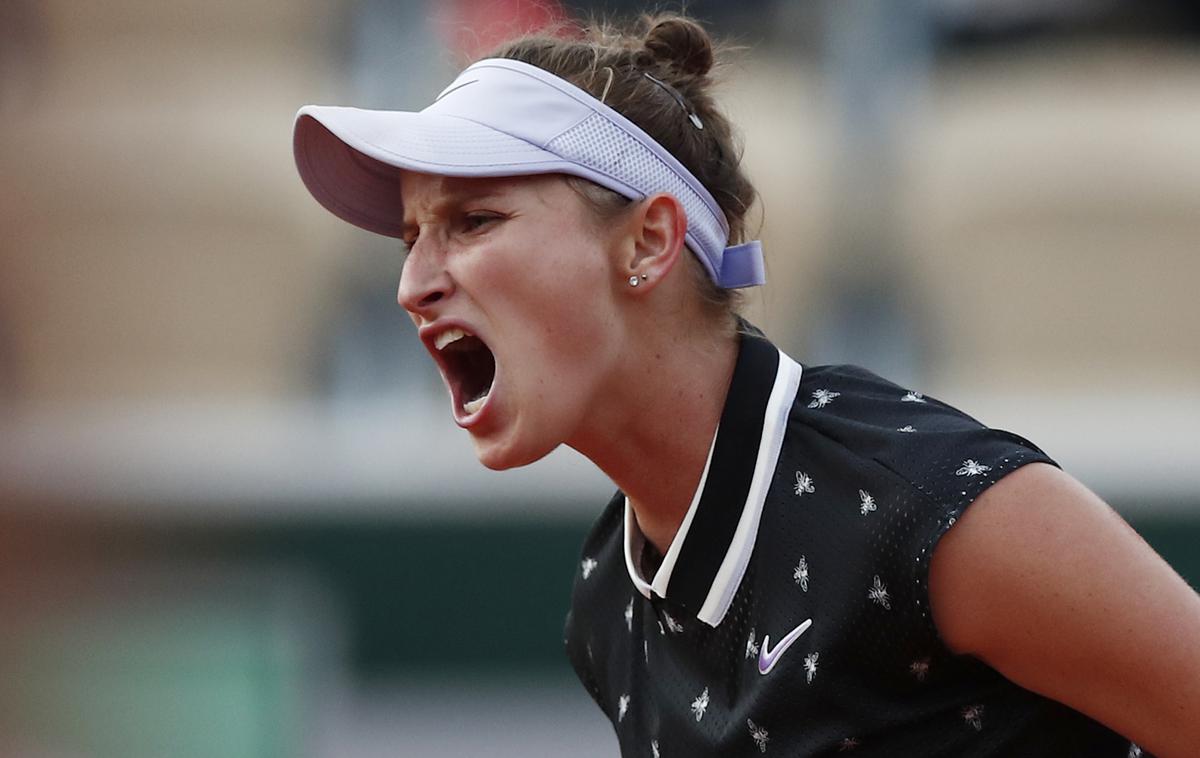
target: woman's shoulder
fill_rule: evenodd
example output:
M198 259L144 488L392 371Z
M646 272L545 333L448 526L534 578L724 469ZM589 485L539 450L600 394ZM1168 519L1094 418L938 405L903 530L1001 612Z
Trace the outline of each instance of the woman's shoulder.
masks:
M866 368L852 364L804 365L796 405L805 409L839 417L851 418L861 423L889 426L902 421L924 421L927 429L945 430L984 427L982 423L959 408L925 393L919 388L894 382Z
M920 389L895 383L867 369L852 365L805 366L789 424L799 450L833 446L841 455L837 458L852 468L881 470L944 507L952 518L1000 477L1031 462L1056 463L1036 444L1014 432L990 426L953 405L925 393Z

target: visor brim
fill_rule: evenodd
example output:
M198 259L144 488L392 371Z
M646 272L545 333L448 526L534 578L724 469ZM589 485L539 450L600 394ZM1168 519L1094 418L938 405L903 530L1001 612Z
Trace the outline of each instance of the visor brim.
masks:
M404 170L448 176L479 177L509 176L559 172L578 173L575 166L550 152L528 142L465 118L420 112L377 111L333 106L305 106L297 114L294 126L293 147L297 169L307 189L321 205L340 218L363 229L391 237L402 236L403 205L399 175Z

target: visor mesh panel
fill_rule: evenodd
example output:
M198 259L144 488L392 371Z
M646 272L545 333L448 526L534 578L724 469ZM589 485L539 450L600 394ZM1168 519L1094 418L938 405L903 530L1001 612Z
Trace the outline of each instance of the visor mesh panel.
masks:
M703 199L660 158L621 129L598 114L593 115L556 137L546 146L551 152L615 178L646 193L666 192L679 199L687 214L689 232L702 246L702 258L711 268L719 268L719 252L724 250L726 242L720 223Z

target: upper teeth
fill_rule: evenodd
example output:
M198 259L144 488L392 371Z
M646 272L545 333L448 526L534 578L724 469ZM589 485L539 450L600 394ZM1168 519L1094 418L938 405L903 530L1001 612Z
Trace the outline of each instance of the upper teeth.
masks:
M438 350L442 350L448 345L467 336L467 332L460 328L453 327L435 336L435 345Z

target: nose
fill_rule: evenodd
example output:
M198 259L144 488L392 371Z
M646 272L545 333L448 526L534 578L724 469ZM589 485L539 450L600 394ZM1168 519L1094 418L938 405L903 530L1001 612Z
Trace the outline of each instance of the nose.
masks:
M454 288L453 280L444 266L444 258L423 241L419 241L411 250L402 268L397 296L398 303L414 316L429 317L433 308L452 293Z

